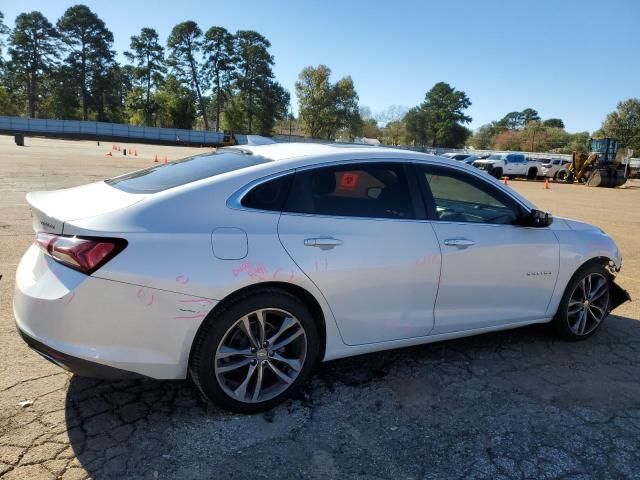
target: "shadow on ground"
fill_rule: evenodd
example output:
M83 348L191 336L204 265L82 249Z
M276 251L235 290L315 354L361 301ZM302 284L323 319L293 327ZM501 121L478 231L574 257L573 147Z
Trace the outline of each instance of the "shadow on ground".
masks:
M72 377L67 393L66 414L68 434L78 463L92 478L320 478L343 477L368 478L610 478L633 477L640 469L640 321L612 315L598 334L586 342L569 343L553 339L545 325L351 358L320 365L311 383L296 398L264 415L245 416L229 414L203 403L194 387L187 382L145 381L108 382Z

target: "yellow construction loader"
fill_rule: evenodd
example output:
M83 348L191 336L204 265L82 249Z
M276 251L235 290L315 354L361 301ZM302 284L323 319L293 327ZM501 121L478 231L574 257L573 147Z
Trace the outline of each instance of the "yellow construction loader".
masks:
M616 159L618 146L617 141L610 138L602 139L589 139L589 154L578 152L573 152L571 163L567 164L563 170L559 171L556 178L560 181L564 181L570 183L579 182L589 186L613 188L623 185L626 181L626 175L624 166L620 161Z

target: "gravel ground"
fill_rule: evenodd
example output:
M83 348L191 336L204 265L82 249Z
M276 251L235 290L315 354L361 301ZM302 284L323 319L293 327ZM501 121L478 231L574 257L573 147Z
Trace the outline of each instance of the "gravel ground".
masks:
M3 479L166 478L442 478L533 479L640 478L640 309L633 303L620 307L593 339L578 344L556 341L543 325L321 364L309 385L294 399L266 414L251 416L231 415L202 403L195 389L187 382L136 381L108 382L73 377L32 353L16 335L11 307L15 267L33 237L25 192L77 185L151 164L155 155L172 159L204 150L132 145L139 157L105 156L112 144L97 148L96 143L27 139L27 148L14 147L11 137L0 137L0 324L0 475ZM640 250L636 245L640 227L640 183L616 190L552 184L546 191L539 182L511 181L511 186L553 213L596 223L615 237L625 257L619 283L640 299Z

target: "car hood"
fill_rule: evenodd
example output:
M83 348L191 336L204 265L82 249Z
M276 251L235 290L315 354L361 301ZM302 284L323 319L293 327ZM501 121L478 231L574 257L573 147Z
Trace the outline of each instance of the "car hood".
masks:
M567 224L571 230L580 231L598 231L603 232L600 228L594 225L583 222L577 220L566 218L562 218Z

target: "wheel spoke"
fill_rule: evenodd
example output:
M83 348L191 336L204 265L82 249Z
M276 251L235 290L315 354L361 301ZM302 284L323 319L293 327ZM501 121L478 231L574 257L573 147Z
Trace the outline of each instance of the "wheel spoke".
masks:
M259 345L261 346L265 343L266 313L264 310L256 311L257 322L258 328L258 337Z
M588 311L588 312L595 321L596 325L600 323L600 318L596 315L595 314L590 308Z
M590 304L590 309L595 309L601 317L604 316L605 311L604 308L601 307L594 304Z
M226 346L222 346L216 354L216 359L225 359L234 356L246 356L251 354L250 349L238 349Z
M597 300L603 296L608 290L609 289L605 288L607 284L606 280L602 280L591 293L590 297L590 301L593 302Z
M247 388L252 377L256 369L256 365L250 365L246 376L244 380L233 392L236 397L243 401L245 400Z
M258 400L261 391L262 385L263 376L263 372L265 364L263 363L262 363L258 366L257 371L257 376L253 394L252 399L254 402Z
M582 300L584 300L586 299L588 295L586 289L586 278L587 277L583 278L579 285L582 293Z
M273 372L286 383L289 384L293 382L294 378L289 377L276 366L271 362L269 362L268 365Z
M246 358L239 361L233 363L223 364L222 365L217 367L217 372L220 373L225 373L231 371L236 370L250 364L251 360L252 359Z
M295 325L297 325L297 321L290 317L285 317L282 322L279 329L274 333L268 340L271 345L275 344L275 343L280 336L290 328Z
M583 303L575 300L570 300L568 306L568 314L571 315L575 314L579 312L579 310L583 308Z
M251 329L250 321L248 316L244 316L241 320L238 326L245 335L249 340L251 344L254 348L260 348L261 346L253 333Z
M301 362L297 359L293 359L287 358L277 353L276 352L272 358L272 359L286 364L297 372L301 370L302 366Z
M578 317L574 324L571 328L574 333L579 334L580 332L580 326L581 326L584 314L584 308L579 311Z
M587 319L587 311L588 310L584 309L583 310L581 313L581 320L579 328L579 334L583 334L585 330Z
M290 344L304 333L301 327L299 329L283 340L273 345L273 350L279 350L284 347Z

